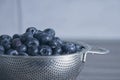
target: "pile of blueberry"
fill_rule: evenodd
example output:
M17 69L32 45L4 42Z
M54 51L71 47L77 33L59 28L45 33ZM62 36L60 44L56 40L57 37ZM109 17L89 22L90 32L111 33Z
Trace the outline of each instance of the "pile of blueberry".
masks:
M19 56L44 56L57 55L61 55L75 53L81 51L84 47L81 45L71 42L62 41L59 37L55 37L55 31L53 29L49 28L46 29L42 31L40 30L38 30L34 27L30 27L28 28L27 28L25 33L23 34L14 34L12 37L8 35L1 35L0 38L0 54L10 55Z

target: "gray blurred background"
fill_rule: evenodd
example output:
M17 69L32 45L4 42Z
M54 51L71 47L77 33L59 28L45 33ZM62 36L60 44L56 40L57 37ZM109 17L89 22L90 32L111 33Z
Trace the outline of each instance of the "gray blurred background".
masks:
M56 30L57 34L57 36L61 36L63 38L91 39L120 39L120 0L51 0L53 1L49 0L0 0L0 34L6 33L9 34L24 32L27 27L34 26L41 30L46 28L49 27L53 28ZM3 29L7 28L6 29L6 30Z
M27 27L34 26L37 28L42 30L49 27L55 29L55 30L57 34L55 35L58 36L64 39L68 39L72 41L79 41L77 40L83 41L91 45L99 46L104 47L110 50L110 53L106 55L88 55L87 60L85 67L80 75L77 80L120 80L120 49L120 0L0 0L0 35L3 34L8 34L12 35L15 33L23 33Z

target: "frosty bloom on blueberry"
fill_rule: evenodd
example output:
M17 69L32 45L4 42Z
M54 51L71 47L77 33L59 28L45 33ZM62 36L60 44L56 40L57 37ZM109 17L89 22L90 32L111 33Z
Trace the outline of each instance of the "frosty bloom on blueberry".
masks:
M42 31L43 30L39 30L34 27L30 27L26 29L25 33L21 34L14 34L12 37L8 35L1 35L0 38L0 55L5 55L22 56L45 56L58 55L73 54L77 52L80 52L84 47L82 45L71 42L64 41L62 40L58 37L56 37L55 32L56 31L50 28L48 28Z

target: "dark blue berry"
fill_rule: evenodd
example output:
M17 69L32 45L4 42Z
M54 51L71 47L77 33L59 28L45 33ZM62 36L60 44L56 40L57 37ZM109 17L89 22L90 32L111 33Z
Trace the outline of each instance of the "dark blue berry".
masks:
M10 42L7 40L1 40L0 43L3 47L7 50L11 48L11 42Z
M5 45L4 43L4 48L7 50L11 48L11 44L7 43Z
M41 33L43 31L39 30L38 29L37 33Z
M53 52L53 55L58 55L62 54L62 48L60 47L54 47L56 48L52 48Z
M0 55L3 54L5 53L2 51L0 51Z
M54 37L56 38L53 38L53 40L49 42L49 46L51 46L53 48L60 46L62 46L62 42L58 37Z
M19 52L26 52L27 50L26 44L25 46L24 44L22 45L17 47L16 50Z
M42 45L40 48L39 53L41 56L48 56L52 55L52 51L51 47L50 47L46 45Z
M5 50L3 46L1 44L0 47L0 51L3 51L4 53Z
M33 38L33 34L31 32L27 32L22 35L21 36L21 40L23 43L30 38Z
M28 54L24 52L19 52L19 54L17 55L22 56L28 56Z
M18 54L17 50L11 49L9 49L6 54L9 55L13 55L17 56L19 53Z
M43 33L42 31L38 31L38 32L33 35L33 36L39 40L40 42L41 36Z
M53 38L51 35L47 34L44 32L36 34L35 38L37 38L38 39L40 43L45 44L51 41Z
M21 38L21 35L17 34L14 34L13 37L13 39L17 38Z
M22 43L20 39L21 38L16 38L12 40L12 47L15 48L16 48L22 45Z
M1 35L0 37L0 41L3 40L11 41L12 38L8 35Z
M27 55L36 56L38 55L38 47L36 46L32 46L28 47L27 53L29 54Z
M53 29L49 28L48 28L44 30L44 32L54 37L55 35L55 31Z
M25 44L29 47L32 46L39 46L39 41L35 38L28 38L30 39L26 40Z
M79 44L75 44L76 48L77 51L81 51L84 47L83 46Z
M75 53L76 51L76 47L74 43L70 42L65 42L62 47L63 51L66 53Z
M62 46L63 45L63 41L58 37L54 37L55 40Z
M47 43L51 41L52 41L53 37L52 36L47 34L43 34L41 37L41 40L39 40L43 43Z
M39 40L41 39L39 38L43 32L40 30L38 30L37 33L36 33L32 36L36 38Z
M32 32L30 33L35 34L37 31L38 30L34 27L30 27L26 29L26 32Z
M5 49L4 48L1 44L0 46L0 54L4 54Z

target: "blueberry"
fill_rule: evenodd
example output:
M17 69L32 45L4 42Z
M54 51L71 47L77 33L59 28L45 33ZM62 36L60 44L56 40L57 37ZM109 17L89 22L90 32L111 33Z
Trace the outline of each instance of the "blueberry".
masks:
M36 34L37 35L34 37L38 39L40 43L45 44L46 44L52 40L54 38L52 36L43 32Z
M44 32L54 37L55 35L55 31L53 29L49 28L48 28L44 30Z
M4 48L1 44L0 46L0 54L4 54L5 49Z
M50 45L53 49L54 48L58 46L62 46L62 41L57 37L56 37L51 41L49 43L49 47Z
M42 45L39 51L39 54L42 56L47 56L52 55L52 51L51 47L50 47L46 45Z
M53 52L53 55L58 55L62 54L62 48L60 47L54 47L56 48L52 48Z
M21 38L16 38L12 40L12 47L15 48L16 48L22 45L22 43L20 39Z
M75 44L76 48L77 51L81 51L84 47L83 46L79 44Z
M21 35L17 34L14 34L13 37L13 39L17 38L21 38Z
M18 50L10 49L9 49L6 54L9 55L15 55L15 56L19 54L17 51Z
M38 29L37 33L41 33L43 31L39 30Z
M22 56L28 56L28 54L24 52L19 52L19 54L17 55Z
M38 55L38 47L34 45L35 46L32 46L28 47L27 53L29 54L27 55L36 56Z
M37 31L38 30L34 27L30 27L26 29L26 32L32 32L30 33L35 34Z
M33 38L33 34L31 32L27 32L23 34L23 37L28 38Z
M38 30L33 36L38 39L39 39L39 38L43 32L44 31Z
M66 53L75 53L76 52L76 48L74 43L70 42L65 42L63 46L62 47L63 51Z
M44 33L42 31L38 31L38 32L33 35L33 36L39 40L41 39L41 35Z
M52 41L53 37L52 36L47 34L43 34L41 37L41 40L39 40L43 43L47 43L51 41Z
M1 35L0 37L0 41L3 40L11 41L12 38L8 35Z
M24 44L22 45L17 47L16 50L19 52L26 52L27 50L26 44L25 46Z
M1 44L0 47L0 51L3 51L4 53L5 50L3 46Z
M4 43L4 48L7 50L11 48L11 44L7 43L5 45Z
M3 47L7 50L11 48L11 42L10 42L7 40L1 40L0 43Z
M63 41L58 37L54 37L55 40L62 46L63 45Z
M33 34L31 32L27 32L21 35L21 41L24 43L27 39L32 38L33 38Z
M28 41L27 39L25 43L28 47L33 46L36 45L34 46L39 46L39 41L35 38L29 38Z
M0 55L3 54L5 53L2 51L0 51Z
M35 38L39 39L39 35L40 37L43 32L43 31L40 30L36 30L38 31L32 36Z

